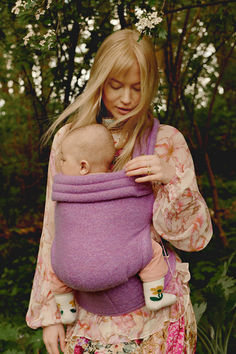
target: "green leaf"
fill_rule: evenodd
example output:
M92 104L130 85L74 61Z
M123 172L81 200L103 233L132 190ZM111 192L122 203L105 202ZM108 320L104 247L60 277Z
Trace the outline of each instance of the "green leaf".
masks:
M195 315L197 324L199 323L202 316L205 312L207 307L207 303L205 302L203 302L200 304L195 303L193 306L193 308Z
M150 300L155 301L159 301L162 300L156 297L150 297Z
M161 28L158 33L158 37L161 39L166 39L167 37L167 31L166 30Z
M15 342L18 340L18 336L19 334L18 329L13 327L9 324L3 323L5 324L0 324L0 340L8 342L8 341Z
M155 0L148 0L149 6L152 7L157 5L157 1Z

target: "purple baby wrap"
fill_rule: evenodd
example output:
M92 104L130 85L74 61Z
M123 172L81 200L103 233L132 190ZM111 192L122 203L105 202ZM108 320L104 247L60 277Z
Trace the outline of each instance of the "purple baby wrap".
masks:
M152 218L152 211L154 198L152 189L150 184L138 184L131 178L126 176L124 171L84 176L76 176L56 175L54 179L52 199L57 201L55 211L55 236L52 247L51 257L53 270L60 280L70 287L76 290L75 295L80 306L93 313L101 315L119 315L130 312L144 305L144 301L142 285L137 273L149 263L152 257L152 248L150 234L150 225ZM135 147L133 157L143 154L153 154L159 122L155 120L152 130L140 146Z

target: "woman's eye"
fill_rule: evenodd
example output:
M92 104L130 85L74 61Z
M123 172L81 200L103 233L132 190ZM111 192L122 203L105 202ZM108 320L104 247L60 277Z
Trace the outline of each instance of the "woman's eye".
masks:
M140 92L141 88L140 90L140 87L133 87L133 88L136 92Z
M112 84L110 85L112 89L117 90L121 88L121 86L117 86Z

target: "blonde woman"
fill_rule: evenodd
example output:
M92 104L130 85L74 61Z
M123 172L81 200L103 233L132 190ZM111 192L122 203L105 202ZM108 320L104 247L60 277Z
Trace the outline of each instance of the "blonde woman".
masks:
M153 117L151 105L158 86L158 71L154 49L147 37L138 42L139 35L136 31L125 29L112 34L104 41L97 53L85 91L62 113L49 130L48 137L70 116L70 122L62 126L55 135L50 155L44 224L42 234L36 270L27 317L27 323L32 328L43 327L43 337L48 353L59 354L58 341L64 353L194 353L196 342L196 323L190 299L188 283L190 276L187 264L182 262L172 250L168 247L170 276L165 291L176 295L177 299L175 304L157 311L150 311L144 306L136 306L130 311L114 315L104 314L99 309L99 296L95 307L90 303L94 311L88 311L83 297L78 302L78 312L76 321L72 326L68 326L66 338L60 315L57 309L54 297L50 290L55 275L51 266L51 249L54 237L54 213L55 203L51 199L52 182L55 174L55 159L60 150L60 144L68 132L76 128L98 122L108 127L113 134L117 155L113 170L114 174L124 168L127 176L135 179L137 185L151 184L155 198L150 236L160 243L162 237L179 250L198 251L206 246L212 235L212 226L207 206L198 189L195 176L193 162L187 145L181 133L171 126L159 125ZM143 147L154 129L156 129L155 148L153 153L143 154ZM143 211L134 203L133 208L139 220Z

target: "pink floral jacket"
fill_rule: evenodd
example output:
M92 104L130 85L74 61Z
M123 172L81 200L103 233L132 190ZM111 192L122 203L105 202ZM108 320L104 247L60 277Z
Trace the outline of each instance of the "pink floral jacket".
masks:
M170 183L163 185L159 183L152 183L155 196L155 201L153 209L153 228L152 237L158 240L162 237L178 249L192 252L201 250L207 245L212 235L212 225L207 205L199 192L196 180L192 158L187 145L183 136L177 129L167 125L161 125L157 137L155 149L155 154L176 168L176 174ZM182 263L177 256L176 270L168 291L176 294L178 298L177 303L169 308L165 308L155 313L148 311L145 307L127 315L111 317L107 316L98 316L87 312L80 308L78 312L78 321L73 328L73 335L84 336L95 340L112 341L118 342L136 338L143 338L153 333L163 326L165 321L175 321L184 313L190 301L188 283L190 276L187 263ZM55 276L51 266L50 257L51 247L54 236L54 203L51 198L52 179L55 173L55 159L60 141L66 129L65 125L55 136L52 146L49 164L44 221L36 269L28 312L26 317L27 323L31 328L36 328L62 322L51 290L51 283Z

